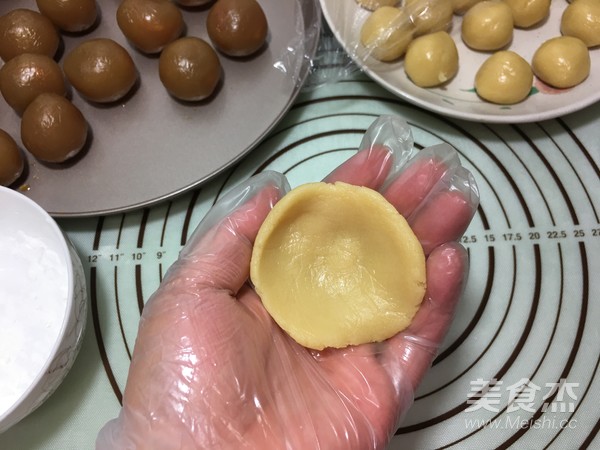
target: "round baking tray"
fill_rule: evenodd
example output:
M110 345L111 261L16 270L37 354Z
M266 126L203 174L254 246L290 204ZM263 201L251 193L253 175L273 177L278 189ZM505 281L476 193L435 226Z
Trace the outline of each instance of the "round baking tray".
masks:
M43 164L25 151L27 166L23 176L12 186L34 200L55 217L78 217L116 213L151 205L179 194L199 185L237 162L257 145L286 113L301 88L310 68L310 61L316 51L320 27L319 5L311 0L259 0L269 22L269 32L266 45L259 53L248 58L229 58L220 54L223 71L222 84L209 100L187 105L170 97L158 78L158 58L137 52L126 40L116 23L116 12L119 2L115 0L99 0L101 15L98 24L91 32L77 35L62 34L61 48L55 58L62 66L62 59L74 46L87 39L98 37L110 37L125 47L132 56L140 74L140 81L131 95L120 102L106 106L85 102L73 88L68 96L81 110L89 123L91 132L89 142L83 152L71 161L60 165ZM185 34L209 40L204 26L209 7L181 9L187 26ZM0 127L12 135L20 146L20 118L0 97ZM16 8L37 9L33 0L17 0L0 4L0 15Z

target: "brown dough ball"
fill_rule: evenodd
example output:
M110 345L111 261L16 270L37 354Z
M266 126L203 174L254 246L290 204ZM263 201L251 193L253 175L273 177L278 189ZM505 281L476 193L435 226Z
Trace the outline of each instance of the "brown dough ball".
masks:
M104 38L86 40L73 49L64 59L64 71L67 78L72 85L82 96L91 101L103 103L119 100L128 93L136 82L138 74L134 63L127 50L112 39Z
M16 56L23 53L33 53L44 54L50 57L54 57L58 48L60 40L58 32L53 23L48 18L36 11L21 8L13 10L0 17L0 58L7 61Z
M487 51L496 50L506 46L512 41L514 26L513 14L510 8L504 1L496 0L485 0L471 7L464 15L461 27L461 35L463 40L466 45L475 50Z
M60 29L69 32L80 32L88 29L93 26L98 16L96 0L36 0L36 3L41 13L47 17Z
M192 7L205 5L209 3L214 0L175 0L175 2L182 6L187 7Z
M237 57L251 55L260 49L266 41L268 30L268 21L262 8L256 0L218 0L211 8L208 14L206 24L208 34L213 44L218 50L227 55Z
M117 10L116 16L118 25L124 35L136 48L145 53L158 53L169 43L178 38L182 33L185 25L181 11L175 4L168 0L123 0Z
M43 161L58 163L73 157L82 149L86 141L88 132L88 125L80 110L65 97L50 93L44 93L37 97L24 112L21 123L21 139L26 149L37 158Z
M65 82L62 70L54 60L46 55L26 53L17 56L8 61L0 70L0 91L6 101L18 114L22 114L28 105L40 94L46 92L51 92L64 96L66 92Z
M215 50L205 41L196 37L185 37L177 40L167 46L161 54L159 61L159 74L161 81L167 90L173 97L186 101L196 101L204 99L213 93L221 77L221 65Z
M5 186L9 186L19 178L24 168L24 158L15 141L8 133L1 129L0 130L0 185Z

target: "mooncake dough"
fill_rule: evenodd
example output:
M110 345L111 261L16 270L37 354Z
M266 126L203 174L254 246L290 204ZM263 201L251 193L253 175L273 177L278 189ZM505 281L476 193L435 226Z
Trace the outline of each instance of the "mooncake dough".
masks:
M373 11L383 6L394 6L398 4L401 0L356 0L356 3L361 6L361 7L370 11Z
M360 34L360 41L364 48L368 50L370 56L380 61L387 62L393 61L403 56L410 42L412 41L415 29L410 17L403 9L389 6L382 6L369 15L361 27Z
M512 51L498 51L486 59L477 72L475 78L475 88L478 95L487 101L499 104L515 104L525 99L530 93L533 81L533 72L529 63L517 53Z
M459 63L459 54L455 43L452 37L445 30L418 37L412 41L408 48L405 56L404 67L405 71L412 82L421 87L432 87L440 85L446 82L455 76L458 71Z
M508 4L503 1L497 0L485 0L474 5L465 14L461 26L461 35L462 39L467 46L474 50L483 51L492 51L500 49L506 46L512 41L514 28L514 23L513 14Z
M558 36L550 39L542 43L535 52L532 58L532 67L535 75L548 85L561 89L573 87L583 82L589 75L591 68L591 58L587 47L584 42L577 38L569 36Z
M513 14L514 24L515 27L524 28L532 27L540 23L548 17L550 10L550 0L504 0L505 2L510 8Z
M404 0L404 9L408 12L415 27L415 36L420 36L441 31L446 31L451 27L453 18L453 8L451 3L447 0Z
M483 0L451 0L451 3L455 14L459 15L463 15L465 13L475 4Z
M425 257L420 243L406 221L382 195L371 189L338 182L334 184L321 182L304 184L291 191L276 204L259 230L254 246L250 271L251 279L266 309L279 326L301 345L312 349L337 348L385 340L406 328L411 322L423 298L426 285Z
M589 48L593 47L600 46L600 0L577 0L568 5L561 17L561 33L566 36L571 36L581 39Z

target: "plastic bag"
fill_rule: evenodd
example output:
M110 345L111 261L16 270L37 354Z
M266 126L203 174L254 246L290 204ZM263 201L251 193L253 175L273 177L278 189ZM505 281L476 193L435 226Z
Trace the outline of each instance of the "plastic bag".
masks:
M265 171L232 190L208 212L143 310L120 415L104 426L97 439L97 450L156 449L384 449L411 404L415 390L434 357L450 323L464 283L468 264L466 251L455 240L461 236L477 208L479 197L474 178L461 164L455 149L445 144L414 151L409 125L395 116L381 116L367 131L357 153L326 177L325 181L343 181L380 190L406 217L422 243L427 257L427 290L422 305L409 328L381 343L315 351L301 347L274 323L247 281L253 239L272 206L290 189L283 174Z
M323 13L328 23L336 23L334 33L354 62L361 68L365 66L378 71L394 70L392 63L401 60L410 42L416 37L437 31L449 31L453 23L453 1L447 0L323 0Z
M319 39L321 34L322 20L321 11L318 0L295 0L294 5L293 17L295 18L295 37L288 42L285 49L276 59L273 64L273 67L289 77L293 82L297 89L301 89L304 85L308 76L314 72L314 60L317 56L317 51L319 44Z

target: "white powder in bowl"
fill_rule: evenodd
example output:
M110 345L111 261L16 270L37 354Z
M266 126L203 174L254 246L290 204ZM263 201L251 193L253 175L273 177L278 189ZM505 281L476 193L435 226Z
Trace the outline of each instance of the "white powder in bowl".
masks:
M22 231L17 231L8 236L0 234L0 417L8 411L29 388L45 365L57 340L64 319L68 294L68 272L64 260L52 248L39 238L29 235Z

